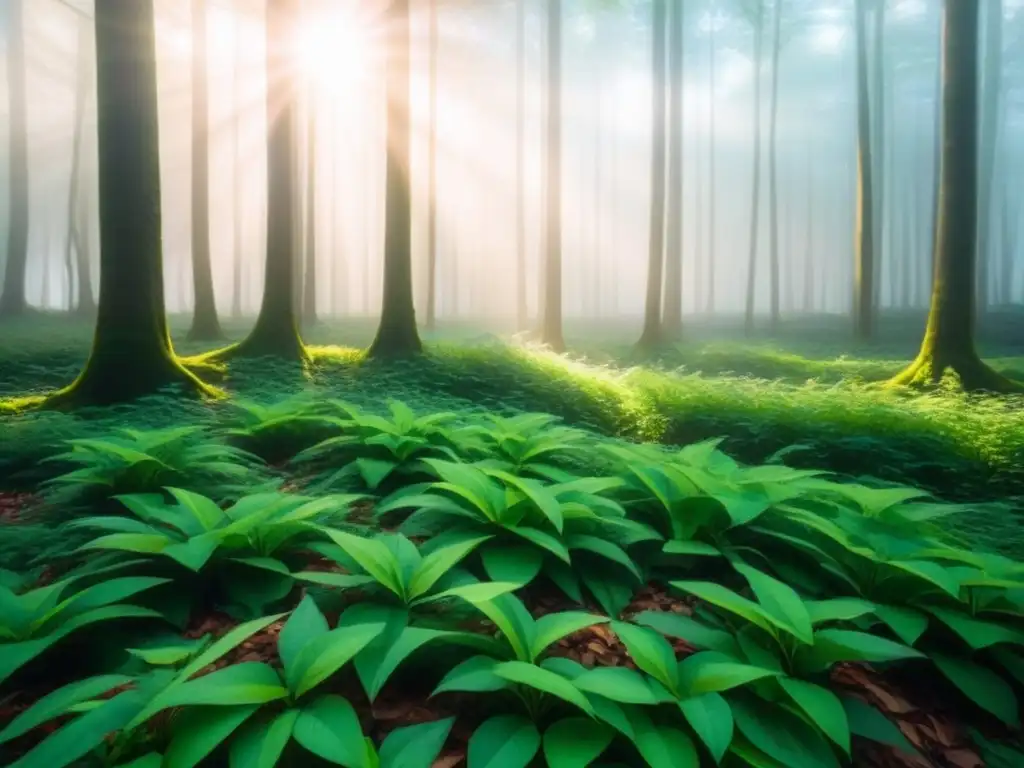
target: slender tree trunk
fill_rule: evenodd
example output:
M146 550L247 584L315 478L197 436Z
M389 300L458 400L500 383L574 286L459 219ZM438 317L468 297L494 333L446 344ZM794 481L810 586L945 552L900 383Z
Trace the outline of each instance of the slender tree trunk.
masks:
M92 293L90 269L87 257L82 263L84 245L78 231L78 212L81 205L81 173L82 145L85 139L83 127L86 105L93 67L88 42L91 27L88 17L81 16L78 23L77 40L78 62L76 78L72 159L69 187L65 249L65 259L68 278L68 309L88 317L95 314L95 304ZM77 265L77 307L75 299L75 253L79 258Z
M652 105L651 189L649 231L649 254L644 328L638 345L649 348L657 346L663 339L663 330L661 322L661 307L665 251L666 161L666 4L669 0L653 0L652 49Z
M805 273L804 290L802 306L803 313L813 313L816 309L814 301L815 295L815 236L814 219L815 215L814 196L814 180L813 165L814 147L812 127L806 139L806 196Z
M10 0L8 20L7 69L9 104L8 152L9 168L9 210L5 272L2 291L0 295L0 317L21 315L27 312L29 307L26 296L26 281L30 219L26 86L25 40L23 12L23 0Z
M966 390L1021 391L1021 387L1001 376L982 362L974 345L975 318L979 174L978 118L979 30L979 3L945 0L943 59L943 147L941 171L940 212L932 298L927 326L919 355L913 364L893 380L893 384L924 385L938 383L947 371L954 372Z
M758 247L760 186L761 146L760 136L761 132L761 71L764 21L764 0L756 0L757 4L754 26L754 48L753 52L754 74L753 166L752 195L747 276L744 332L750 336L754 330L754 318L756 283L756 264Z
M437 309L437 175L437 114L439 41L437 0L429 0L429 107L428 148L428 211L427 234L427 293L425 327L430 331L435 330Z
M305 213L306 217L305 260L306 264L302 310L302 321L307 328L314 326L318 322L317 299L317 177L317 167L319 160L317 153L317 118L315 96L311 88L308 97L306 164L307 171L306 184L307 182Z
M232 316L239 319L243 310L242 293L242 268L244 256L243 243L243 216L242 193L244 186L241 178L243 171L240 147L242 124L242 113L245 108L245 101L243 93L244 47L240 40L239 22L237 18L242 9L242 0L235 0L236 26L235 30L233 72L234 117L233 122L233 250L232 281Z
M773 329L777 328L780 317L780 276L778 231L779 227L778 216L778 176L777 122L780 54L781 50L781 21L783 0L775 0L773 30L772 73L770 117L769 128L769 196L770 215L770 324Z
M526 0L517 0L517 27L516 50L517 77L516 132L516 314L517 330L521 332L526 330L528 326L527 285L526 274L526 204L525 181L525 120L526 98Z
M708 184L708 242L707 265L707 286L705 298L705 309L709 316L714 315L715 305L716 236L717 231L716 208L716 55L716 29L713 22L709 36L709 161ZM712 0L712 15L717 16L717 2Z
M996 163L999 140L1000 107L1003 85L1003 32L1003 0L988 0L984 5L985 26L984 41L985 50L982 85L980 157L978 244L977 310L983 316L987 309L990 289L991 237L993 220Z
M914 163L907 163L903 194L903 215L899 218L901 235L899 250L894 250L894 256L898 254L898 262L900 266L899 280L900 288L899 306L904 312L910 309L912 293L911 289L912 271L914 260L912 256L914 244L913 231L916 225L915 216L915 195L914 186L911 182L911 175ZM913 158L913 152L908 148L907 157Z
M235 347L230 347L223 353L251 357L274 356L292 360L304 360L307 354L298 329L295 262L300 259L297 248L299 221L296 212L297 181L294 141L297 126L296 111L297 90L292 62L292 38L298 21L299 7L297 0L268 0L266 25L267 43L267 115L269 120L267 147L266 259L262 303L256 322L248 337Z
M99 306L92 352L81 375L71 386L50 398L53 406L114 404L151 394L170 384L182 384L196 392L206 388L177 362L172 349L164 310L160 194L159 140L154 18L152 0L105 0L95 5L95 20L98 67L97 79L101 240L101 277Z
M865 0L857 0L856 14L857 38L858 150L858 174L857 223L855 235L855 272L854 305L855 335L861 340L871 339L874 332L874 307L875 253L874 198L870 102L867 71Z
M547 173L547 205L545 261L543 289L541 342L556 351L564 351L565 345L562 327L562 77L562 0L548 0L547 147L546 169Z
M884 205L886 181L888 176L886 165L888 139L886 133L886 96L888 89L886 83L886 5L889 0L875 0L874 6L873 63L873 85L869 86L868 107L872 123L871 133L872 191L873 198L872 226L868 234L872 239L873 256L875 267L871 289L873 310L880 304L882 283L878 276L886 257L885 240L887 217Z
M210 239L208 80L207 74L207 15L206 0L192 0L192 196L192 224L191 229L194 308L192 325L188 335L189 340L213 340L223 337L217 314L212 273Z
M666 338L675 340L682 336L683 217L684 213L683 191L684 175L684 98L683 94L684 40L684 0L668 0L669 48L668 60L669 76L669 148L668 194L666 224L666 252L663 333Z
M1001 209L1000 216L1001 226L1000 259L1001 272L999 282L999 304L1006 309L1012 304L1014 263L1019 222L1014 219L1011 207L1011 194L1009 180L1009 173L1005 173L1001 188Z
M385 242L382 310L378 331L369 351L371 356L405 356L418 353L423 349L417 330L413 297L411 224L412 212L409 173L410 147L410 59L409 0L392 0L388 21L390 40L387 73L387 124L388 146L386 167Z

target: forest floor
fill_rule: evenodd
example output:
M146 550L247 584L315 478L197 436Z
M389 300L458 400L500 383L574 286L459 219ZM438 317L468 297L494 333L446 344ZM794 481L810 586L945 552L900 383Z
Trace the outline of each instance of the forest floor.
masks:
M570 355L553 355L520 342L504 328L481 333L479 323L450 323L426 337L428 353L417 360L383 363L366 360L362 353L375 328L371 319L320 323L306 334L313 362L303 369L260 361L238 362L225 369L204 364L200 357L211 345L185 342L186 321L172 318L176 349L199 374L226 390L234 402L265 404L337 398L370 411L383 411L388 401L401 401L420 413L455 412L466 418L489 413L542 412L605 437L681 446L721 437L721 450L743 462L760 465L782 459L791 467L818 469L875 484L879 481L921 488L941 500L963 504L965 513L948 519L966 550L996 552L1024 561L1024 398L967 397L950 389L924 395L892 391L879 386L914 357L920 317L886 317L877 344L854 345L842 318L818 317L789 322L770 335L742 341L731 323L688 327L685 342L659 350L657 356L637 356L632 326L621 324L567 324ZM11 411L0 420L0 567L22 572L64 557L82 539L52 537L52 528L21 520L43 484L67 467L45 461L66 449L64 440L107 436L118 429L225 423L225 402L197 402L163 394L129 406L75 414ZM875 768L935 766L969 768L980 766L982 735L1002 739L1008 732L991 718L957 702L946 686L934 694L919 675L879 675L863 664L841 664L831 671L831 687L865 701L886 714L918 751L916 755L858 740L854 763ZM4 329L0 339L0 413L23 396L49 392L73 380L88 355L90 334L85 324L46 314ZM629 650L614 633L598 625L567 636L551 654L593 666L632 666ZM1024 380L1024 316L990 318L981 347L986 360L1006 375ZM359 702L359 714L386 730L448 714L422 697L396 697L393 686L377 703ZM621 616L632 618L638 610L691 614L693 605L655 586L636 594ZM235 662L274 661L278 621L224 658ZM462 722L436 766L454 766L464 761L469 733ZM221 633L236 623L221 614L210 614L186 631L186 637ZM23 712L38 696L21 691L0 701L0 720ZM528 607L535 616L572 606L561 600L530 594ZM229 321L224 325L231 340L242 338L248 323ZM287 476L283 491L304 478ZM362 694L346 690L354 703Z

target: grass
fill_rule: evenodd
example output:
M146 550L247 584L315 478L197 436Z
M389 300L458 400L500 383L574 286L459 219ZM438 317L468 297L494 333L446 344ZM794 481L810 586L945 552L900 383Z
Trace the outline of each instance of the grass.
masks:
M469 326L446 328L421 359L384 364L366 359L358 349L372 334L372 322L356 320L342 324L323 324L310 333L314 363L304 372L262 361L239 361L227 369L211 367L195 356L188 363L231 393L264 403L302 393L317 397L338 397L371 409L382 409L387 399L403 400L419 410L544 411L601 434L677 445L722 436L725 450L746 462L762 462L785 450L788 464L918 486L949 500L989 504L961 524L980 546L1013 553L1024 551L1019 525L1024 499L1024 400L979 398L948 392L912 396L875 386L905 364L913 333L887 333L885 343L836 357L836 346L805 332L784 340L738 343L722 338L727 331L707 330L706 337L661 353L656 359L636 360L624 331L576 330L581 358L563 357L525 346L510 346ZM0 421L0 488L31 489L50 469L38 462L57 451L64 439L108 432L115 426L157 427L217 418L219 405L159 396L128 406L73 415L29 412ZM0 344L0 391L10 409L74 378L88 351L88 334L57 317L10 329ZM1024 369L1024 361L1008 343L990 346L996 366L1009 374ZM200 356L205 348L181 342L180 353ZM228 334L238 338L245 326L227 323ZM187 326L173 322L176 333Z

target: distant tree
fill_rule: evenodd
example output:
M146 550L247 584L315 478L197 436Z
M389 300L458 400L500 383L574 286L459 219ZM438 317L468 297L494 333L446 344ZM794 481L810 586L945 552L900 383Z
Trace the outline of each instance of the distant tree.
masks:
M526 0L516 0L516 66L517 70L516 81L517 100L516 109L516 308L517 330L525 332L528 323L526 264L525 135L526 69L526 25L527 17Z
M669 123L668 132L668 176L666 233L665 279L663 333L667 339L678 339L682 334L683 223L684 125L683 69L684 65L684 0L669 0L668 17Z
M237 20L245 0L235 0L235 15L236 21L233 57L233 102L234 112L232 132L233 150L233 251L232 278L232 316L236 318L241 316L243 307L242 298L242 267L244 259L243 246L243 214L242 197L244 186L242 182L243 165L240 148L243 120L242 115L246 104L243 91L244 61L245 47L240 39L241 35Z
M751 191L751 210L744 328L748 335L753 333L756 286L756 267L759 225L761 146L761 75L765 9L764 0L745 0L742 8L753 30L754 111L752 127L753 153L753 175Z
M546 93L547 97L546 206L546 234L541 312L541 342L556 351L564 351L565 347L562 326L562 101L562 0L548 0L547 28L548 49Z
M855 335L862 340L871 339L874 330L875 289L875 247L876 243L874 221L874 168L872 158L871 104L869 92L866 41L866 0L856 0L856 42L858 151L857 221L855 235L855 262L854 313Z
M874 27L871 39L871 56L867 51L867 32L865 19L865 61L871 60L864 65L873 73L873 82L868 87L867 101L871 122L870 140L871 144L872 208L871 225L867 235L872 238L873 266L874 270L871 288L871 313L880 304L882 281L878 277L883 260L885 248L886 215L885 196L887 177L887 144L887 95L891 89L887 86L888 60L886 53L886 14L888 0L871 0L874 8Z
M708 241L707 264L707 283L705 299L705 309L708 314L713 314L715 309L716 238L717 230L716 203L716 98L717 87L716 74L716 56L717 0L711 0L712 21L710 26L708 52L709 63L709 145L708 198Z
M651 165L651 191L649 229L649 253L644 327L639 342L640 347L651 348L661 343L663 339L661 316L665 247L666 169L666 15L666 0L653 0L652 5L652 140Z
M194 306L192 323L188 336L192 340L213 340L223 337L216 309L211 260L209 186L209 132L207 50L208 45L206 0L192 0L192 140L191 233Z
M917 359L890 383L897 385L924 385L938 383L947 372L956 373L964 389L1000 392L1020 391L1024 388L995 372L980 359L974 344L975 317L979 173L978 120L979 26L979 3L945 0L943 47L943 145L940 180L940 205L931 306L923 342Z
M429 330L433 330L436 324L437 304L437 160L437 111L439 36L438 23L438 0L429 0L429 30L428 34L429 48L429 107L428 130L428 201L427 244L427 293L425 327Z
M777 327L780 319L780 282L778 202L778 172L777 127L780 53L782 46L782 21L783 0L774 0L772 51L772 70L769 127L769 218L770 232L769 255L770 299L770 324L773 329Z
M76 381L50 398L50 406L103 405L123 402L156 392L167 385L180 384L192 391L207 391L203 384L178 363L171 345L164 308L161 224L159 146L154 15L152 0L104 0L95 6L100 204L100 296L93 348L84 369Z
M370 356L385 357L404 356L420 352L422 348L416 324L413 296L411 223L412 211L409 174L410 146L410 33L409 0L392 0L387 15L388 42L387 51L387 142L385 220L385 243L382 309L378 331L369 351Z
M23 6L24 0L9 0L7 66L9 111L8 146L9 172L9 210L6 253L7 257L4 274L3 289L0 293L0 317L23 315L29 308L26 296L26 279L30 222L26 82L25 41Z
M317 181L318 177L317 168L319 160L317 156L317 117L315 95L311 87L308 92L307 107L306 179L305 221L306 235L304 243L305 253L305 269L304 292L302 307L302 322L308 328L318 323L317 298Z
M993 200L995 196L996 159L999 146L999 125L1002 117L1001 104L1003 87L1003 0L989 0L984 5L984 62L982 71L981 127L979 146L980 158L978 248L977 309L980 314L984 315L989 301L992 229L995 220Z
M72 143L72 160L69 184L65 250L65 259L68 284L68 308L85 317L92 317L96 310L95 300L93 296L87 237L83 235L79 212L82 207L82 146L85 140L84 120L89 89L92 84L94 67L88 40L92 25L90 17L82 12L77 19L77 60Z

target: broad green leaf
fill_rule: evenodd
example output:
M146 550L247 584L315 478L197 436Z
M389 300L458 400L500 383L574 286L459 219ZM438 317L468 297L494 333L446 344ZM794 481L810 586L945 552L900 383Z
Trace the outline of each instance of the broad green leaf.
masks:
M292 737L294 726L300 714L300 709L286 709L268 722L264 719L251 721L245 725L232 741L230 752L230 768L274 768Z
M889 565L897 569L911 574L931 583L954 598L959 598L960 584L951 570L929 561L889 561Z
M336 672L385 630L384 623L375 623L341 627L319 637L304 647L299 654L293 666L293 673L288 675L288 684L293 696L299 697L311 690Z
M656 679L672 692L678 693L677 664L675 654L670 644L659 634L651 629L636 626L623 622L615 622L610 626L625 646L630 656L639 668Z
M414 601L414 606L421 605L442 600L455 598L463 600L473 605L489 602L503 595L509 594L520 588L522 584L505 582L484 582L463 584Z
M409 598L414 599L428 592L440 578L446 574L475 549L490 538L490 536L480 536L435 550L425 556L413 576L409 585Z
M535 622L532 640L530 647L530 659L536 659L551 645L573 633L583 629L608 622L608 617L584 612L572 611L547 614Z
M733 701L733 712L737 729L757 748L773 759L790 768L838 768L839 764L832 749L816 729L798 716L777 704L772 705L755 699Z
M431 768L443 748L456 718L449 718L395 729L384 740L379 750L380 768Z
M850 696L842 696L841 701L846 713L851 733L855 735L881 743L896 747L909 754L916 755L917 751L906 738L898 726L877 709L858 698Z
M343 589L349 589L375 583L375 579L370 575L314 571L304 571L291 574L293 578L302 581Z
M490 718L477 728L469 740L467 761L474 768L528 768L541 746L541 736L534 724L524 717L515 715L501 715Z
M806 601L805 606L813 624L814 625L835 621L849 622L875 611L875 605L868 601L855 598L835 598L831 599Z
M674 555L697 556L703 557L708 556L716 557L722 555L721 551L713 545L697 540L683 540L675 539L666 542L663 548L663 553Z
M924 613L911 608L881 604L877 604L874 610L875 614L907 645L914 645L928 627L928 617Z
M507 594L493 600L473 603L499 630L505 637L519 660L532 661L537 657L531 650L535 645L533 640L535 633L533 620L523 604L513 595Z
M504 526L506 530L544 549L565 563L570 564L571 558L568 549L560 539L545 531L527 526L510 525Z
M605 697L616 702L628 704L653 705L676 701L674 697L656 681L646 677L637 671L623 667L599 667L586 671L573 682L579 690Z
M394 557L385 545L378 540L368 539L333 529L324 528L324 532L333 542L339 546L379 583L404 600L405 595Z
M501 662L487 656L474 656L458 664L448 672L433 692L432 696L451 691L476 692L491 692L501 690L509 687L509 681L497 675L494 670Z
M555 495L541 484L529 478L524 478L499 470L489 470L487 473L498 478L507 485L513 488L527 498L548 520L559 534L563 531L564 521L561 505Z
M157 554L163 552L167 546L173 543L172 539L165 535L157 533L114 533L101 536L88 542L79 548L83 550L97 550L101 549L125 551L143 554Z
M851 750L850 737L850 728L844 708L838 697L828 689L803 680L783 676L778 679L783 689L814 723L849 756Z
M622 566L640 581L644 578L636 564L622 548L611 542L596 536L576 534L568 537L566 542L570 550L584 550Z
M201 707L188 707L175 719L173 736L164 755L162 768L194 768L244 723L260 707L256 705Z
M278 652L288 678L294 675L293 671L300 653L306 645L329 632L328 622L310 596L306 595L283 626L278 639Z
M358 716L350 703L340 696L326 695L303 707L293 726L293 737L303 748L329 762L349 768L373 768L367 759L364 737Z
M716 763L720 763L728 750L733 738L734 723L730 706L724 698L717 693L707 693L700 696L679 700L679 706L688 723L710 752Z
M1008 725L1015 728L1019 726L1019 712L1016 696L1010 685L991 670L969 660L933 652L929 656L938 669L963 693L978 705L998 718Z
M928 607L929 611L964 640L974 650L980 650L1001 643L1024 645L1024 633L1010 627L1000 624L975 618L965 613L934 607Z
M360 476L368 488L375 491L383 482L399 465L396 461L378 460L361 457L354 461Z
M773 634L776 627L792 631L787 622L779 620L765 610L760 606L725 587L713 582L673 581L670 586L693 595L710 604L734 614L747 621Z
M730 656L738 656L739 652L733 635L725 631L712 628L688 616L669 612L645 611L634 617L634 621L638 624L650 627L666 635L684 640L691 645L699 649L714 650Z
M700 759L692 740L682 731L673 727L653 723L643 711L633 710L629 715L634 733L633 741L647 765L651 768L700 768Z
M864 632L836 629L822 629L815 633L813 647L799 649L796 658L797 664L802 669L813 672L826 670L838 662L864 661L871 662L885 662L911 658L921 658L923 654L910 647Z
M572 704L585 713L592 715L593 711L587 699L573 683L556 673L530 663L518 661L503 662L492 669L497 676L517 684L527 686L534 689L557 697Z
M763 609L777 620L777 624L806 644L813 643L813 633L811 619L802 599L792 588L771 576L740 562L734 562L733 567L746 578Z
M709 693L717 693L729 690L769 677L776 677L780 674L775 670L725 660L716 652L698 652L681 661L678 666L678 676L680 689L684 697L694 697Z
M67 685L48 694L37 701L28 709L18 715L0 733L0 745L24 734L36 727L53 719L67 712L78 703L92 699L114 688L129 682L133 679L124 675L104 675L90 678Z
M260 704L285 698L288 693L275 670L263 662L243 662L217 670L209 674L181 684L168 694L164 702L165 707L208 705L222 706Z
M530 583L540 572L543 562L543 554L535 547L527 545L508 545L486 548L481 555L481 560L488 577L495 581L502 582L511 582L523 585Z
M196 520L200 522L204 530L211 531L227 520L227 516L215 502L208 498L199 494L179 488L167 488L167 490L181 506L187 509Z
M588 718L564 718L556 722L545 731L543 738L543 751L548 765L557 768L586 768L600 756L612 741L615 732Z

